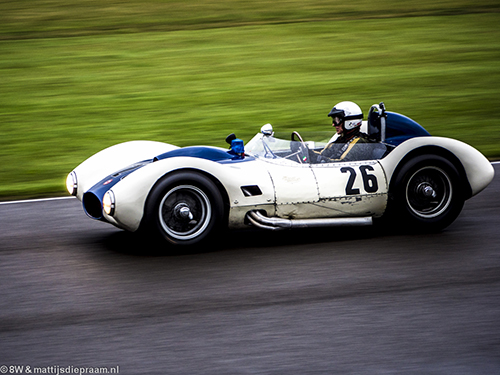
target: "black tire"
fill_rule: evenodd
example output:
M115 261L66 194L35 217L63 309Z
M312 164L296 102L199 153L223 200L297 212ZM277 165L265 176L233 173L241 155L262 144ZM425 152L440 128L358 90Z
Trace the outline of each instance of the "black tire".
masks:
M406 230L431 231L439 231L450 225L459 216L464 204L464 194L461 188L460 177L456 167L446 158L436 155L420 155L407 162L396 175L391 186L391 192L388 211L394 221L404 225Z
M191 246L207 240L221 228L223 213L223 200L220 192L214 182L201 174L193 172L180 172L166 177L156 185L149 196L146 208L146 230L155 230L161 238L174 245L180 245Z

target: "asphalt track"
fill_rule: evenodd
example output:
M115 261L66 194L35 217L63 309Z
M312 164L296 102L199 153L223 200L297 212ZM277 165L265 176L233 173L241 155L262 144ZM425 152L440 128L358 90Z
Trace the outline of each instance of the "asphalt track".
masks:
M387 232L379 233L374 228L349 230L303 230L275 233L255 231L231 233L216 249L205 249L186 255L162 255L158 248L116 228L88 219L75 199L0 205L0 373L15 373L14 364L53 373L57 370L118 369L120 374L486 374L500 374L500 167L497 163L495 180L484 192L467 202L459 219L444 232L430 235L412 235Z

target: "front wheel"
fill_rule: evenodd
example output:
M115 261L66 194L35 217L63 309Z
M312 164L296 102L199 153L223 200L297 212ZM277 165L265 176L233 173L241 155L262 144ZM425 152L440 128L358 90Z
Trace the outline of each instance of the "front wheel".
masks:
M175 245L194 245L209 238L221 225L223 214L223 200L217 187L211 180L200 174L189 172L183 172L165 178L154 188L148 201L146 211L147 225L158 232L162 238Z
M422 155L407 162L398 173L392 186L392 200L389 207L397 220L401 219L408 229L413 229L431 231L439 231L450 225L461 212L464 202L464 196L460 184L460 177L456 168L449 160L437 155Z

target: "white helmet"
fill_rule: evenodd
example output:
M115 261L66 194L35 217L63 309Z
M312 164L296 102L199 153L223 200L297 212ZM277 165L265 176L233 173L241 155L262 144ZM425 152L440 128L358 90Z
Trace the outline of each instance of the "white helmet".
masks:
M356 128L361 126L363 117L362 111L358 105L353 102L348 101L344 101L335 105L327 116L334 118L337 117L344 122L344 130L348 131Z

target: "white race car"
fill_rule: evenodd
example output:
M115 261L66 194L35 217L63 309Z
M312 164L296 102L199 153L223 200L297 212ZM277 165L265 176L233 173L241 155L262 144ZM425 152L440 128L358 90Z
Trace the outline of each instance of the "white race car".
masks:
M328 142L305 141L295 131L289 141L275 137L271 124L264 125L259 133L245 145L233 135L229 136L230 149L204 146L182 147L154 141L134 141L115 145L94 155L75 168L67 177L67 190L81 201L87 215L131 232L142 230L155 231L169 243L177 245L192 245L206 239L222 228L242 228L250 226L272 230L300 227L323 227L371 225L376 218L389 217L412 228L424 230L441 230L453 222L459 214L465 201L484 189L493 180L494 170L490 162L478 151L465 143L452 139L432 136L416 122L402 115L386 111L382 103L373 106L361 129L376 141L366 144L363 152L354 159L332 160L318 156Z

